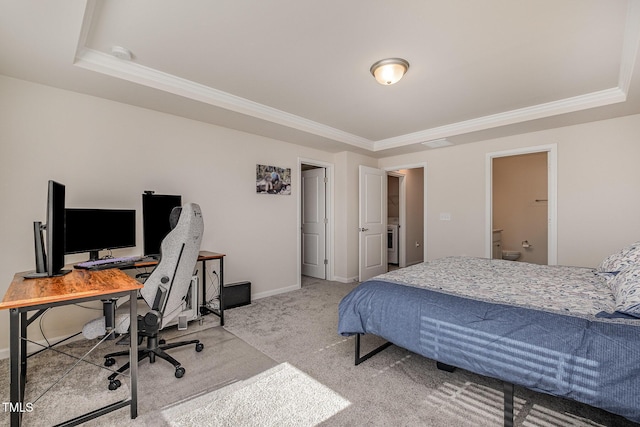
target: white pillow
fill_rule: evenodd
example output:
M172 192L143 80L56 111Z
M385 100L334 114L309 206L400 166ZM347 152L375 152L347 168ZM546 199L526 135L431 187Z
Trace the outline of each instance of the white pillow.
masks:
M629 266L640 266L640 240L626 247L620 251L605 258L597 269L598 272L605 273L613 273L618 272Z
M610 285L616 301L616 311L634 316L640 318L640 266L627 267L621 271L610 280Z

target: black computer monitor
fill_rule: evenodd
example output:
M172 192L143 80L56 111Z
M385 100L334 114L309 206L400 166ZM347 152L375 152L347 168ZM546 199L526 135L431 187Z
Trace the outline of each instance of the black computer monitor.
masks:
M89 252L89 260L99 260L99 251L131 247L136 247L136 217L135 210L113 209L95 209L71 208L66 210L66 240L65 253L70 254Z
M171 231L170 222L170 215L173 208L181 206L181 195L165 195L155 194L151 191L147 191L142 195L143 217L144 255L159 258L161 243L164 238Z
M25 278L49 277L60 276L70 272L70 270L63 270L65 249L65 186L50 179L48 185L46 224L44 225L39 221L34 222L34 239L36 268L35 272L25 275ZM46 238L43 237L43 230L46 230Z

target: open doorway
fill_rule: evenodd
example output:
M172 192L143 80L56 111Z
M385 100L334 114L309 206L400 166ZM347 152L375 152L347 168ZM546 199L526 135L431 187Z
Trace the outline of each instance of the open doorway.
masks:
M400 238L400 211L401 205L404 215L405 203L404 197L405 195L405 188L404 175L399 173L392 172L388 172L387 177L387 213L388 217L387 224L387 252L388 272L406 266L406 251L404 247L401 251Z
M388 217L388 264L389 270L400 268L419 263L424 261L424 167L416 167L387 171L388 179L387 209Z
M426 223L425 219L426 185L426 164L416 164L412 165L388 167L383 170L361 165L359 167L359 265L358 280L363 281L388 271L388 175L399 177L398 211L399 215L398 224L398 265L407 266L423 262L426 258Z
M557 265L557 184L557 145L551 144L487 154L487 202L486 257L550 265Z
M332 216L331 189L332 165L312 160L299 159L299 171L300 175L299 198L299 268L300 286L303 282L303 278L330 280L332 276L332 250L331 231L333 223Z
M544 265L548 264L548 215L547 152L538 152L493 158L493 242L495 250L491 257Z

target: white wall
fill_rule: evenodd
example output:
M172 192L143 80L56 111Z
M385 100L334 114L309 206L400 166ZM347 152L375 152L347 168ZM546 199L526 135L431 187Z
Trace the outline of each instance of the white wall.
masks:
M377 161L370 157L349 152L342 152L335 155L336 173L335 210L336 220L335 234L336 238L335 259L335 280L347 283L358 279L358 268L359 234L358 230L359 220L358 216L359 202L359 165L376 167Z
M182 194L183 200L200 203L206 222L202 248L226 253L225 281L251 280L254 295L264 296L297 287L297 214L298 157L335 164L335 226L334 279L352 282L358 274L358 164L382 168L427 163L426 236L428 260L450 255L485 255L485 153L552 143L558 143L558 264L596 266L603 257L640 238L640 168L636 167L640 152L640 115L438 149L378 160L349 152L328 153L144 109L0 76L0 248L0 292L3 296L15 272L34 269L31 221L45 219L46 181L51 178L66 184L68 206L140 208L143 190ZM256 162L292 168L294 192L292 196L268 196L255 194L254 179ZM56 310L46 315L43 325L48 338L73 332L96 314L76 307L62 314ZM4 310L0 317L0 353L6 351L8 340L8 313ZM439 221L439 212L451 213L452 221ZM142 252L142 235L138 236L139 248L132 252ZM36 328L33 338L39 339Z
M301 157L333 163L333 155L320 151L119 103L0 76L0 224L1 247L0 268L0 295L4 294L16 272L34 269L32 221L45 220L46 180L53 179L66 185L66 204L70 207L132 208L138 210L138 249L113 251L116 256L142 253L141 197L143 190L154 190L159 193L182 194L184 202L192 201L201 204L205 223L202 249L225 253L225 279L227 283L243 280L251 280L254 296L263 296L296 288L299 282L296 251L298 203L296 190L291 196L256 195L255 184L256 163L292 168L294 188L298 183L297 158ZM86 320L97 316L95 311L73 308L54 310L46 316L43 324L47 337L55 337L77 331ZM8 346L8 311L1 311L0 351ZM32 328L34 340L40 339L36 328ZM66 262L78 260L78 254Z
M380 159L379 167L383 168L396 164L422 162L427 162L427 252L429 260L451 255L484 256L487 245L485 241L485 158L487 153L525 147L556 143L558 147L558 264L595 267L606 256L635 241L640 240L640 169L637 165L640 154L640 114L626 117L490 140L477 143L430 150L423 153ZM439 212L452 213L452 221L439 221Z

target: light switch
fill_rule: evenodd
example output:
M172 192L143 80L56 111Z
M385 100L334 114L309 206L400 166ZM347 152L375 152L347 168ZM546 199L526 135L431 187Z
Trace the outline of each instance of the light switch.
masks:
M440 220L443 221L451 221L451 213L445 212L441 212L440 215Z

